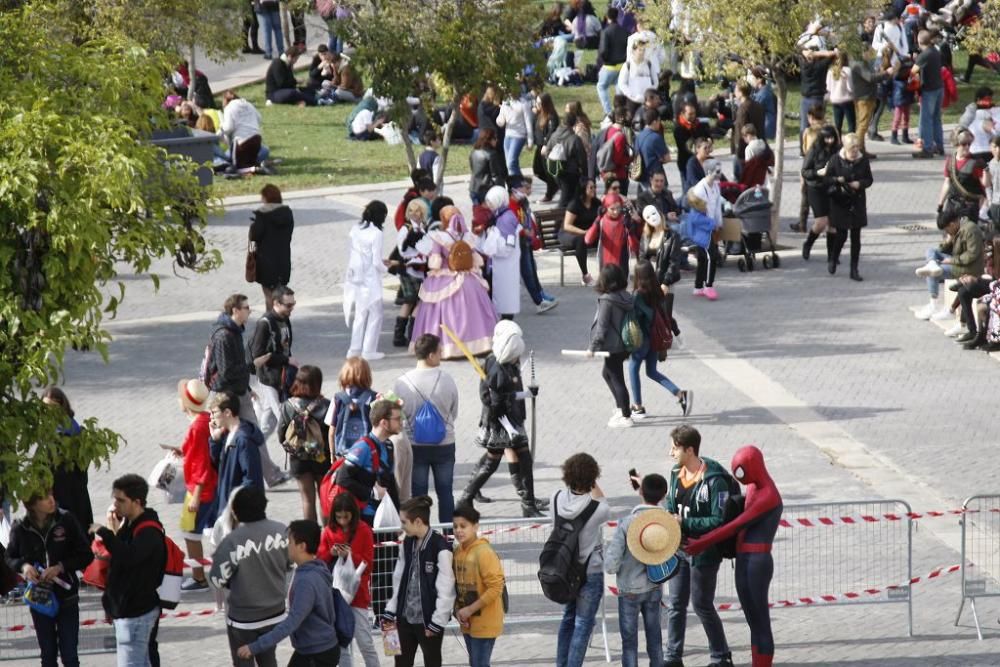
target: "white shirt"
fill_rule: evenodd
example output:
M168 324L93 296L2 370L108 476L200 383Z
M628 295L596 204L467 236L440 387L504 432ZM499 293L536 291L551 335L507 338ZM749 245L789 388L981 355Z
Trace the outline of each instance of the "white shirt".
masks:
M907 38L905 32L901 26L889 21L884 21L876 28L873 38L872 47L880 58L883 54L884 50L891 46L895 47L895 51L892 56L890 64L895 65L899 63L899 57L896 53L909 54L909 47Z
M374 120L374 115L373 111L367 109L363 109L356 115L351 124L351 134L358 135L364 134L368 130L368 126L373 124Z
M239 143L255 135L261 135L261 116L253 104L243 98L237 98L230 101L222 111L221 130L223 134Z
M534 122L530 103L526 98L516 99L507 98L502 104L497 120L497 126L506 128L506 135L515 138L528 138L529 146L532 142L532 134L529 130Z

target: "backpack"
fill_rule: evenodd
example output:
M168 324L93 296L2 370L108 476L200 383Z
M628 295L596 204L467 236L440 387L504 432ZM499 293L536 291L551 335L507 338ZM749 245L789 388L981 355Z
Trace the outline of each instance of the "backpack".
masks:
M454 242L449 250L448 259L448 268L453 271L457 272L470 271L474 266L472 250L468 243L460 239Z
M349 493L354 496L360 510L367 506L369 499L359 499L349 488L337 483L337 474L346 462L346 456L342 456L333 463L320 482L318 492L321 516L329 517L335 497L341 493ZM372 459L373 474L377 477L380 469L380 459L378 449L375 443L369 437L363 437L358 440L363 441L368 445Z
M579 559L579 545L580 533L599 505L598 501L592 499L582 513L572 520L561 517L558 513L558 493L553 502L553 515L555 519L555 525L540 554L538 576L544 596L555 603L566 604L575 599L586 578L587 562L580 564Z
M355 632L355 621L353 612L350 606L336 588L332 588L332 595L334 604L335 616L334 623L338 644L341 648L345 648L349 647L353 639Z
M413 421L413 444L432 445L440 444L446 436L447 426L441 414L433 403L421 394L413 382L407 377L407 381L424 402L415 414ZM442 375L440 371L431 392L432 396Z
M625 314L622 323L620 333L623 344L626 352L630 353L642 347L644 340L644 336L640 325L633 309Z
M218 370L212 355L214 339L212 339L205 347L202 360L199 371L198 378L211 390L218 374Z
M596 159L596 166L597 174L602 174L616 171L616 166L613 159L614 155L614 141L615 137L611 136L606 139L597 151L595 155Z
M658 352L665 352L671 348L672 344L673 335L667 315L661 307L654 307L654 315L649 335L651 350Z
M740 485L731 474L723 470L728 489L723 507L723 525L732 521L743 512L745 501ZM723 558L732 559L736 558L737 534L719 543L718 548Z
M318 399L307 405L304 409L300 410L289 404L296 411L285 431L282 446L289 455L296 459L322 462L326 461L326 440L323 432L323 428L319 421L312 417L311 413L319 403Z
M171 538L166 535L162 525L153 520L146 520L138 524L133 531L133 537L146 527L152 527L160 531L164 539L166 554L165 566L162 581L157 590L161 608L174 609L178 606L181 596L181 586L183 579L183 574L185 554Z
M350 446L359 440L371 430L368 412L371 404L375 398L375 393L370 390L365 390L356 398L352 398L350 394L342 391L335 396L335 401L340 401L341 408L336 417L336 426L334 444L337 456L345 455Z

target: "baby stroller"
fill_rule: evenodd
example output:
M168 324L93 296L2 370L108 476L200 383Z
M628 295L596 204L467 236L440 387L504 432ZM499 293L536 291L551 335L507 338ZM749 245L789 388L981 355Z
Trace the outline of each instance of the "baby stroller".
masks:
M753 271L757 262L756 253L761 251L763 237L767 238L770 249L769 254L764 255L762 262L764 269L780 268L780 257L774 252L774 245L769 236L771 219L772 203L769 198L769 189L758 186L746 190L740 194L733 206L733 214L740 219L742 255L737 264L740 271Z

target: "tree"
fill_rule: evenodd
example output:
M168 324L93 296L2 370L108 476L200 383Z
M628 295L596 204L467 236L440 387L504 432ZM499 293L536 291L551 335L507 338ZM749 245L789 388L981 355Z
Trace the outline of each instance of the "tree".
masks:
M647 4L645 17L661 34L670 35L676 42L683 43L690 40L690 47L701 54L706 75L718 74L733 67L735 60L744 74L747 67L761 65L769 70L775 83L777 103L777 131L775 141L775 174L771 195L773 204L771 230L771 239L777 241L783 180L785 128L785 114L788 91L788 72L794 69L800 50L796 43L808 23L818 18L836 34L840 48L858 52L858 27L866 10L873 6L869 0L745 0L737 5L721 0L690 0L684 4L682 20L675 22L670 1L657 0ZM686 34L670 27L679 24L685 26Z
M442 161L446 164L454 124L462 97L468 93L478 94L487 82L511 93L518 93L521 77L527 66L541 67L543 60L541 50L535 46L533 32L541 21L542 5L532 0L427 0L423 2L408 0L379 0L376 10L360 11L353 20L338 22L346 40L355 45L357 50L352 62L368 76L376 94L392 101L388 114L401 126L410 169L415 168L416 160L406 129L411 119L406 97L418 95L425 110L432 111L435 105L450 105L452 112L443 132Z
M978 53L983 54L1000 51L1000 0L985 0L980 7L982 13L969 29L963 41L963 45L968 49L970 54Z
M51 485L53 467L66 464L85 466L107 460L123 442L117 434L89 420L69 448L55 432L66 418L40 401L36 389L61 380L65 349L96 350L107 360L110 336L101 326L105 315L113 317L125 294L125 282L115 281L119 271L147 274L154 259L175 254L198 270L210 270L219 263L219 253L206 251L201 231L206 224L208 192L197 184L196 165L153 146L146 139L167 120L160 107L168 61L113 33L87 41L77 40L79 26L54 3L38 0L0 14L0 38L6 46L0 53L0 154L0 291L0 485L8 498L17 499Z

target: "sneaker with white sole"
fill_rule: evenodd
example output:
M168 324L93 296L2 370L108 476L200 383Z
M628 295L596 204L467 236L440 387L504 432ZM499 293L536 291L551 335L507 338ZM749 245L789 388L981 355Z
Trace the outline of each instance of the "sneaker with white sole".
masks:
M934 260L929 260L926 264L916 269L915 274L921 277L934 277L932 278L940 277L943 273L942 267Z
M949 337L955 337L961 335L965 330L966 332L966 328L961 322L957 322L943 333Z
M689 390L681 390L678 394L678 401L682 409L683 416L689 416L693 407L693 391Z
M633 426L633 420L629 417L625 417L618 412L607 424L609 428L629 428Z
M593 285L594 281L593 277L589 274L584 274L581 279L582 286L589 286Z
M672 342L672 349L683 349L685 346L685 340L681 334L674 334Z
M929 320L934 313L937 309L935 302L931 302L926 305L915 312L914 315L917 319L922 320Z
M954 314L949 308L945 307L931 314L930 320L935 321L946 321L950 320L954 318Z
M692 295L696 297L703 296L705 296L705 290L702 288L694 288L692 292Z
M634 420L642 420L646 418L646 409L642 406L632 406L631 411L631 418Z
M549 300L543 299L541 303L537 305L536 310L537 313L540 314L544 313L554 308L558 305L558 301L554 299Z

